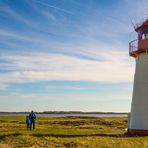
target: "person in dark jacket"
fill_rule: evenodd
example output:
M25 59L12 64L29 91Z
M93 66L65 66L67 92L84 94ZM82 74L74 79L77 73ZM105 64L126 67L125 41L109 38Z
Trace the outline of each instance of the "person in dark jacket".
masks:
M30 130L32 129L32 125L34 130L35 129L35 125L36 115L33 110L32 112L31 110L31 113L29 114L30 122L31 120Z

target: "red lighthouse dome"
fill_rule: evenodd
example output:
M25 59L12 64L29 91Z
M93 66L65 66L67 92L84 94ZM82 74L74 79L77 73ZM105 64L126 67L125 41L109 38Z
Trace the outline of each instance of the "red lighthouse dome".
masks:
M130 42L129 45L129 55L133 57L137 57L140 53L147 52L148 52L148 19L146 19L143 23L137 24L134 26L135 30L138 34L138 39L136 39Z

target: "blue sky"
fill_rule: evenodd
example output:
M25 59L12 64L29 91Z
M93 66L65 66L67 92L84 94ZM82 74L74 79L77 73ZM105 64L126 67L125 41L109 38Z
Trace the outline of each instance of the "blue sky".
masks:
M147 0L59 0L0 0L0 111L28 111L32 110L39 111L55 110L74 111L102 111L129 112L131 103L134 72L134 60L128 56L128 44L133 36L133 28L129 18L135 23L142 21L147 15Z

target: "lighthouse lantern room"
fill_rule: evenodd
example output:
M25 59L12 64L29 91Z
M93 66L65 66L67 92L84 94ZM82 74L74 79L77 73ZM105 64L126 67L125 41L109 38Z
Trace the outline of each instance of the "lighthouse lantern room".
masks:
M135 57L137 57L140 53L147 52L148 48L148 19L142 23L135 25L135 30L138 34L138 39L136 39L130 42L129 45L129 52L130 56Z
M138 36L138 38L137 39L130 42L129 45L129 55L135 58L136 64L136 66L134 80L133 94L131 108L131 112L129 118L128 130L128 134L133 135L148 135L148 19L145 20L145 21L139 24L135 25L135 31L137 32Z

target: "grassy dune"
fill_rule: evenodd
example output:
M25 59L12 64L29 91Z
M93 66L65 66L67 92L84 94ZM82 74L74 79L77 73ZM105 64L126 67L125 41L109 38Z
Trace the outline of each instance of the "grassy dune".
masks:
M0 116L0 148L4 148L15 147L13 148L22 147L26 147L39 148L43 147L46 148L50 147L51 148L58 147L74 148L79 147L86 148L90 147L91 148L142 148L148 148L148 137L128 137L124 135L127 124L127 118L121 117L123 118L115 117L117 118L110 117L106 118L88 117L38 117L36 124L36 129L31 131L26 129L25 121L25 117L4 116Z

